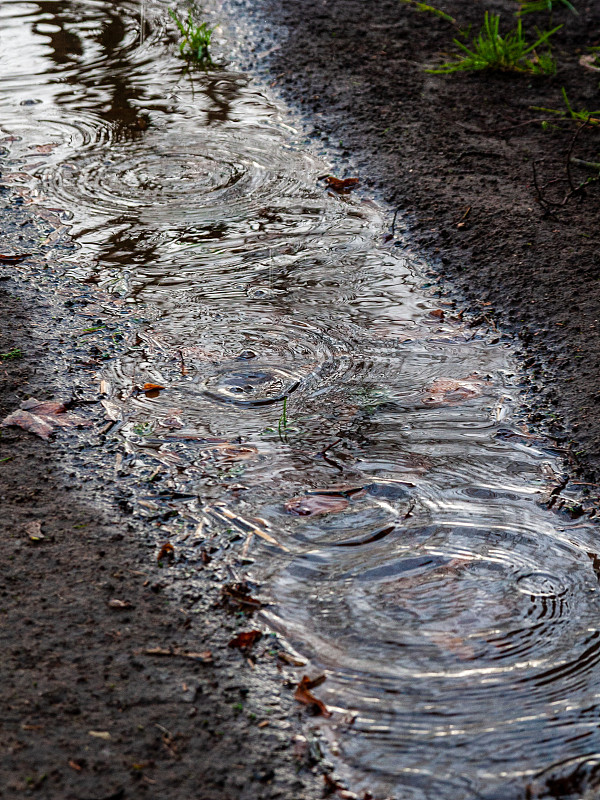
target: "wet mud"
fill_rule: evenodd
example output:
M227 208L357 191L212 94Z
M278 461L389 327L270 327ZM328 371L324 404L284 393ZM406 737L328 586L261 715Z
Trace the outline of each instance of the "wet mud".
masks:
M1 11L12 49L3 54L2 178L6 199L5 275L16 282L4 301L17 309L15 295L38 311L6 331L6 373L3 413L34 411L30 398L64 402L50 444L5 425L1 444L27 464L39 459L43 489L23 493L20 468L7 480L8 540L15 549L9 630L33 630L13 678L12 751L5 768L36 763L36 770L15 782L15 791L34 786L51 797L97 790L98 774L110 776L110 796L150 796L159 788L170 797L312 797L345 784L358 796L415 798L543 797L568 784L589 792L596 788L598 563L593 498L561 469L557 444L526 425L519 404L524 382L509 341L480 313L468 313L432 284L430 264L388 229L391 208L329 178L336 168L303 139L298 121L240 66L238 26L223 5L213 67L203 70L181 64L164 4L71 2L9 3ZM42 660L51 714L25 686L37 653ZM32 581L51 602L39 622L20 598ZM87 630L81 663L64 655L81 636ZM47 625L53 638L45 651L37 643ZM41 721L20 718L31 705Z

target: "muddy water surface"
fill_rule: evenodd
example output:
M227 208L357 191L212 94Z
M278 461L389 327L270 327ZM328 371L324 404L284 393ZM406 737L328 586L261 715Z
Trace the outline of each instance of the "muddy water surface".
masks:
M333 168L297 145L298 137L281 108L244 74L229 66L191 72L181 67L165 3L47 0L43 2L3 2L0 10L1 179L21 192L24 200L59 216L78 251L63 250L71 275L95 283L125 305L139 306L141 324L133 337L115 328L110 334L126 344L120 359L105 359L98 378L112 433L122 443L116 469L137 476L149 527L161 524L182 555L180 577L193 583L194 570L201 567L197 544L209 545L216 530L224 528L246 569L270 599L262 618L328 679L317 691L334 712L325 729L355 786L400 798L520 797L554 791L554 778L571 775L567 788L593 786L599 755L600 607L595 532L589 524L549 510L542 499L556 484L550 451L523 431L515 418L517 378L505 342L457 319L429 293L418 262L401 243L386 242L386 212L365 197L336 195L319 178Z

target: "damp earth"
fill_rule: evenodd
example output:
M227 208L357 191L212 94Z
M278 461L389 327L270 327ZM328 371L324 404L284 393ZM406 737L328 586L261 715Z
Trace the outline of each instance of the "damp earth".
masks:
M434 286L426 259L391 229L393 211L358 187L343 193L321 178L347 169L306 143L298 120L267 87L236 65L235 24L224 7L206 9L215 21L214 64L200 69L181 61L166 2L12 1L1 4L0 163L7 213L40 216L51 227L31 257L13 267L24 284L48 267L56 278L46 286L70 311L82 304L88 317L82 403L95 407L94 430L58 431L83 451L71 474L107 469L126 489L117 502L138 520L126 536L160 544L161 580L203 613L195 596L210 561L226 565L213 577L240 617L279 642L292 687L306 674L327 676L314 690L327 714L302 713L304 743L318 733L331 767L356 795L417 800L542 797L576 772L583 788L593 787L599 746L600 604L597 534L576 488L565 480L555 446L525 425L520 405L522 377L509 341ZM148 654L201 657L189 641L186 650L147 648ZM68 404L53 420L68 420ZM175 747L168 730L162 744Z

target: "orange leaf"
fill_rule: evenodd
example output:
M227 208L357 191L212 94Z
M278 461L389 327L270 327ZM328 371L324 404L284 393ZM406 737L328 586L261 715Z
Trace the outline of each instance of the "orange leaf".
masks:
M147 398L154 398L159 396L161 390L163 390L167 387L157 384L151 383L145 383L143 386L143 390Z
M157 557L158 562L165 560L172 562L174 558L174 548L172 544L167 542L161 546L160 550Z
M349 194L359 183L359 178L354 178L340 179L330 175L324 177L327 187L340 194Z
M327 708L324 703L313 695L310 690L316 684L307 675L303 676L296 689L293 697L299 702L305 705L312 707L317 713L329 718L332 714Z
M262 632L259 630L253 630L246 632L241 632L228 643L228 647L243 649L249 649L257 641L262 637Z

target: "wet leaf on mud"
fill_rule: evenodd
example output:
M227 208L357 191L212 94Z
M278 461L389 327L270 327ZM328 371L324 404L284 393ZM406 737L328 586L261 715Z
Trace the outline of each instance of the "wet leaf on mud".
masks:
M327 708L324 703L313 695L310 690L316 686L315 682L305 675L303 676L296 689L293 697L299 702L312 708L317 713L329 718L332 714Z
M25 525L25 530L31 541L36 542L43 540L45 538L42 532L41 527L41 522L37 520L32 520Z
M251 596L250 588L244 580L243 582L233 583L224 585L221 590L221 605L224 607L234 611L243 611L249 614L256 610L262 608L264 604L259 600Z
M441 309L435 309L429 312L429 316L442 320L444 320L445 316L445 312Z
M182 650L178 648L169 649L160 647L152 647L143 651L146 655L187 658L205 663L212 663L212 652L210 651L195 652Z
M111 608L117 610L127 610L133 608L133 604L128 601L115 598L113 598L108 601L107 605Z
M311 516L339 512L347 508L349 502L347 498L341 495L313 494L292 498L285 503L285 511L296 516Z
M162 545L157 556L157 561L160 563L164 561L170 564L173 562L175 553L173 545L168 542Z
M352 178L340 179L330 175L322 177L327 186L327 187L340 194L348 194L359 185L359 178Z
M424 402L429 405L450 405L462 402L478 397L482 394L482 381L466 378L467 379L458 380L447 378L441 378L434 381L428 388L424 398Z
M278 659L291 666L298 667L305 666L307 662L304 660L295 657L284 651L278 651Z
M22 403L20 409L9 414L1 423L1 427L17 426L48 440L56 427L63 427L90 426L91 422L83 418L67 412L66 406L62 403L50 401L40 401L32 398Z
M165 389L166 387L158 384L150 383L145 383L142 388L147 398L157 398L160 394L160 391Z
M98 731L90 730L87 734L95 738L99 738L107 741L111 739L111 734L107 731Z
M253 630L245 632L241 632L228 643L228 647L242 649L242 650L251 648L262 636L262 632L259 630Z

